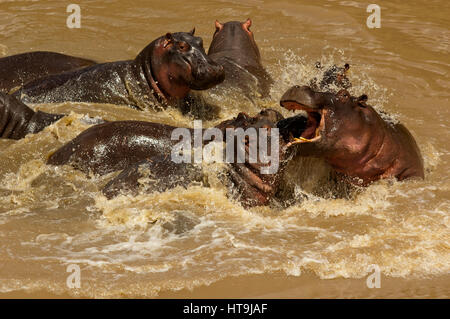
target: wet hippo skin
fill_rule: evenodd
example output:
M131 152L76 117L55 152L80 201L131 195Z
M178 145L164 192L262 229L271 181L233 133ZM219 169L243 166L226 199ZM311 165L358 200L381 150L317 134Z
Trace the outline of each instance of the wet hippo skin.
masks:
M324 70L323 74L319 80L316 76L310 82L310 87L317 91L335 91L341 89L349 89L352 85L349 78L347 77L350 66L347 62L343 67L341 67L334 65ZM318 61L315 65L317 69L322 70L325 68Z
M19 88L32 81L49 76L79 69L96 64L94 61L82 58L70 56L53 52L38 51L14 55L6 57L0 58L0 92L7 93L12 93L11 90Z
M212 87L223 81L225 76L223 67L208 58L203 48L202 39L194 36L194 29L189 33L181 32L173 34L169 33L155 40L140 52L135 60L98 64L75 71L62 73L38 79L27 84L10 96L0 92L0 137L18 139L29 133L35 133L64 116L60 114L49 114L41 112L31 120L34 113L26 104L32 103L84 102L117 104L126 105L139 109L150 107L161 108L170 105L179 106L185 103L195 103L188 95L191 89L198 90L204 90Z
M39 111L36 112L23 103L17 100L14 96L3 93L0 92L0 138L16 139L20 139L31 133L36 133L63 117L63 115L46 113Z
M386 122L367 102L367 96L353 97L345 90L341 90L337 93L329 92L317 92L307 86L293 86L282 96L280 104L284 107L291 110L305 110L308 115L306 127L300 134L291 136L291 145L297 145L298 152L305 156L323 157L333 168L353 184L365 186L376 180L394 177L399 180L414 177L424 178L423 160L416 142L411 134L402 124Z
M208 51L208 55L211 59L224 67L225 71L225 81L217 87L222 89L231 87L240 89L244 95L249 97L256 93L260 96L265 97L269 96L271 86L273 81L262 65L260 51L255 41L253 33L250 29L252 23L251 19L247 19L245 22L231 21L223 24L218 21L215 22L216 31Z
M136 121L117 121L98 125L91 127L63 146L50 156L47 164L54 165L60 165L69 164L87 173L104 174L114 171L123 170L118 176L107 184L103 191L107 197L111 198L123 192L136 193L141 185L140 180L145 176L148 180L144 186L145 192L162 191L177 186L186 186L193 182L203 182L203 173L200 166L188 163L177 164L171 160L171 151L178 140L171 140L171 135L175 127L162 124ZM244 206L267 205L276 193L284 166L289 156L283 137L278 137L280 144L279 161L281 167L273 174L261 174L260 168L268 164L259 162L229 163L227 174L236 196ZM220 123L217 128L224 132L228 128L267 128L270 136L270 128L274 128L279 120L283 118L277 111L267 109L252 117L242 112L235 118ZM301 119L298 125L292 122L293 126L301 126ZM248 157L248 142L245 151Z
M142 108L174 102L185 97L191 89L200 90L207 89L223 81L224 77L223 68L208 58L204 50L202 39L194 36L194 30L190 33L180 32L167 34L158 38L145 47L134 60L114 62L99 64L79 70L51 76L29 83L16 92L15 96L25 103L40 103L79 102L104 103L127 105L137 108Z

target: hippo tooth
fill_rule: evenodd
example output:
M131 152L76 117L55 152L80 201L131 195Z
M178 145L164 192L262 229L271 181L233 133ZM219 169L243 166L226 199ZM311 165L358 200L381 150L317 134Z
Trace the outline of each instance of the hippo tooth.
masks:
M302 137L298 137L300 138L294 138L294 141L299 142L310 142L313 140Z

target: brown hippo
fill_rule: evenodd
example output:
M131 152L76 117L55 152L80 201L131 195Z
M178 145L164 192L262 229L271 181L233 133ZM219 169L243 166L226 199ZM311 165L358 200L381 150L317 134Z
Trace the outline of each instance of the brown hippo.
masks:
M244 22L232 21L222 24L216 20L215 25L216 29L210 46L208 51L208 55L211 59L224 67L225 71L225 80L222 84L218 86L217 90L225 88L238 88L248 97L255 93L263 97L268 97L273 80L263 67L259 50L254 38L253 32L250 29L252 22L250 18Z
M250 102L255 103L255 99L269 97L271 85L274 84L271 76L267 73L262 64L259 49L255 41L253 33L250 29L252 22L250 18L244 22L232 21L222 24L216 20L215 25L215 30L211 44L208 51L208 56L217 63L223 66L225 73L225 80L221 83L213 88L208 92L210 97L215 96L227 97L234 96L238 99L247 98ZM191 94L183 104L178 106L183 114L189 114L195 118L210 120L217 118L220 108L218 105L210 104L203 94Z
M246 140L244 144L245 161L239 163L234 156L232 161L227 161L227 180L231 195L237 197L245 207L266 205L278 196L284 169L296 151L305 156L324 157L328 163L351 182L357 185L366 185L380 178L395 177L400 180L414 176L423 177L423 165L419 150L413 138L402 125L385 122L372 107L366 104L367 97L352 98L347 91L342 90L338 93L327 93L315 92L311 88L295 86L287 91L281 99L281 105L289 109L298 109L307 111L308 116L298 115L284 119L279 112L268 109L262 111L253 118L242 112L235 118L223 122L215 127L222 133L230 129L243 128L266 129L274 139L267 140L270 144L278 141L276 146L278 151L272 159L278 159L277 170L271 173L263 173L261 169L270 165L259 157L256 162L249 161L250 143L246 136L240 136ZM170 155L178 141L172 139L172 134L177 128L161 124L135 121L123 121L102 124L91 127L55 152L48 160L48 164L55 165L70 164L85 172L103 174L118 170L124 170L104 187L103 192L109 199L123 192L151 191L162 191L177 186L186 186L193 182L205 182L201 167L195 164L175 162ZM218 141L216 135L203 140L203 145ZM220 140L228 146L231 141L236 141L228 138ZM192 129L185 129L189 132L189 143L192 136ZM238 153L235 145L234 154Z
M231 21L223 24L216 20L215 25L216 29L210 46L208 52L208 56L213 60L224 67L225 71L225 78L224 82L215 87L213 91L219 91L228 88L234 88L239 90L252 101L252 95L256 95L259 97L268 97L273 80L262 65L260 51L255 41L253 32L250 29L252 21L249 17L245 22ZM342 67L335 65L325 69L320 62L316 62L316 68L320 70L324 70L320 79L315 78L310 82L315 88L326 90L333 88L348 88L352 86L347 76L350 65L347 63Z
M143 185L146 191L162 191L177 186L186 186L194 181L201 182L204 177L200 166L190 163L177 163L171 160L171 152L178 141L172 139L171 135L177 128L163 124L134 121L119 121L97 125L88 129L59 149L49 159L47 164L54 165L70 164L86 173L105 174L113 171L124 170L104 187L103 193L109 198L125 191L137 192L141 183L138 181L143 177L152 177ZM236 118L220 123L216 128L225 136L228 129L240 128L244 129L253 128L259 133L259 129L266 129L268 133L268 148L272 150L271 143L276 143L276 153L267 152L273 160L279 163L275 171L271 173L264 173L262 169L273 164L266 161L262 162L260 156L256 162L249 161L248 156L249 140L245 139L245 161L239 162L235 157L229 162L227 175L235 193L244 206L267 205L274 196L278 188L282 171L288 158L288 150L284 141L287 137L287 130L285 139L276 134L272 140L271 133L277 122L283 118L277 111L267 109L262 111L253 118L242 112ZM307 122L304 118L296 123L291 123L291 127L298 128ZM208 144L218 136L204 140L203 144ZM222 141L228 143L232 140L227 138ZM239 137L234 135L233 140L237 141ZM234 147L238 147L239 143L233 143ZM186 129L191 133L193 129Z
M82 58L70 56L53 52L38 51L36 52L32 52L19 54L2 58L0 58L0 92L7 93L12 93L11 91L19 88L29 82L48 76L79 69L96 64L94 61Z
M155 40L144 49L135 60L98 64L72 72L67 72L38 79L27 84L10 96L0 93L0 137L18 139L29 133L35 133L64 116L40 112L35 116L33 111L22 103L55 103L67 101L118 104L127 105L139 109L156 105L163 106L182 103L188 96L190 90L202 90L210 88L224 80L224 68L211 60L204 51L202 39L194 36L194 30L189 33L179 32L174 34L169 33Z
M304 110L308 114L306 127L292 133L290 145L296 145L301 155L308 156L323 157L334 169L353 184L365 186L374 181L384 178L394 177L401 180L411 177L417 177L424 178L424 170L422 157L419 149L413 137L403 125L390 123L382 119L380 115L370 105L366 104L367 96L353 97L344 89L337 93L325 92L317 92L306 86L293 86L282 96L280 105L290 110Z

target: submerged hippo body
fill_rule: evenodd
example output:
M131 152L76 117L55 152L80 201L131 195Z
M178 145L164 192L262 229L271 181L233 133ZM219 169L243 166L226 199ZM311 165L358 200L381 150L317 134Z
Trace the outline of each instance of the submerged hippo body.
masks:
M0 138L16 139L20 139L31 133L35 133L39 132L47 126L53 123L63 117L63 115L46 113L41 111L36 112L13 96L5 93L0 92Z
M189 90L205 90L223 81L225 75L222 67L207 57L203 47L202 39L194 36L194 30L188 33L180 32L166 35L158 38L148 45L134 60L99 64L71 72L67 72L38 79L27 84L14 93L11 97L7 97L4 93L0 93L0 136L4 138L20 138L29 133L35 133L42 129L64 115L41 113L39 117L34 116L34 122L30 122L34 112L24 104L34 103L85 102L127 105L139 109L150 107L164 107L168 105L179 105L188 100ZM45 117L45 121L38 120ZM191 98L188 103L193 103Z
M103 194L109 199L123 193L136 195L140 192L162 192L177 186L187 187L193 182L201 183L204 179L202 168L196 165L187 163L179 164L172 162L170 156L163 157L154 155L151 159L145 160L129 166L125 169L115 178L106 184L102 190Z
M287 91L281 99L281 106L291 110L305 110L308 114L306 128L301 130L300 135L292 135L290 145L297 145L298 151L303 156L323 157L334 169L353 184L365 186L374 181L384 178L396 177L399 181L412 177L424 178L423 160L419 149L414 139L408 130L403 125L386 122L371 106L366 104L367 96L363 94L360 98L352 97L345 89L335 93L317 92L306 86L294 86Z
M131 165L138 163L146 159L154 157L163 157L170 153L176 142L171 140L171 133L177 127L157 123L138 121L114 121L93 126L82 132L72 140L57 150L48 160L48 164L55 165L71 164L78 169L86 173L92 173L102 175L115 171L124 169Z
M54 165L70 164L83 171L104 174L114 171L123 170L118 176L107 184L102 192L109 198L113 197L125 191L136 193L142 184L142 178L148 178L143 188L147 191L162 191L177 186L186 186L193 182L203 182L203 174L200 166L189 163L176 163L171 160L171 152L177 141L170 138L175 127L156 123L132 121L118 121L93 126L59 149L49 159L47 164ZM282 138L277 137L280 143L280 151L276 158L280 163L278 170L272 174L261 174L261 168L270 164L248 162L240 163L236 161L228 165L228 180L236 192L235 196L246 206L267 205L277 191L286 157L286 149ZM225 132L227 128L268 128L270 137L270 128L276 127L276 122L283 118L278 112L271 110L264 110L255 117L251 117L242 112L236 118L220 123L217 127L221 132ZM212 140L206 140L205 145Z
M30 82L51 75L59 74L65 72L72 71L96 64L94 61L82 58L70 56L53 52L37 51L0 58L0 92L8 93L15 89L17 89Z
M252 22L249 18L244 22L232 21L223 24L217 21L215 24L216 30L213 36L213 39L208 51L208 55L211 59L224 67L225 71L225 81L219 85L217 89L234 88L241 90L244 95L250 97L256 93L257 96L268 97L273 81L271 77L262 66L260 53L252 32L250 29Z

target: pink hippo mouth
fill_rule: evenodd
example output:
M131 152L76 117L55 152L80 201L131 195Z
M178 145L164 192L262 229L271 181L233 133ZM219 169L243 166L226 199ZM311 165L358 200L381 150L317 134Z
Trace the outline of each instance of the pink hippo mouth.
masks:
M290 130L290 133L288 146L301 143L310 143L319 141L325 128L325 116L327 111L321 108L309 107L294 101L285 100L280 102L281 106L285 108L294 112L295 110L305 111L307 114L306 126L301 131L295 130Z

